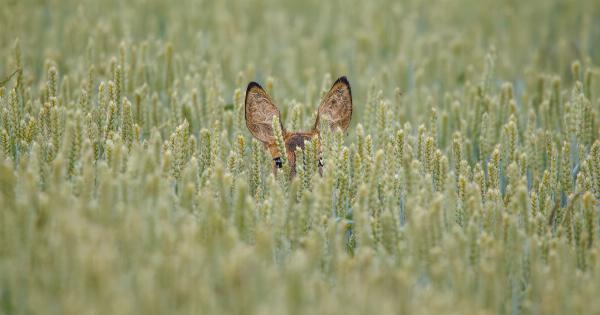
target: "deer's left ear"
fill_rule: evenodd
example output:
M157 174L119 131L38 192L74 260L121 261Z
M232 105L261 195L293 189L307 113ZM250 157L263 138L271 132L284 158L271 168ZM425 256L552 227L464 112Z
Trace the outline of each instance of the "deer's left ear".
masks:
M265 144L266 146L271 147L275 144L275 134L272 126L273 118L276 117L279 119L281 129L285 134L285 130L281 122L281 116L279 110L265 90L256 82L250 82L247 88L245 102L245 118L247 127L253 136Z
M313 130L319 131L320 123L321 120L327 121L328 125L334 130L339 127L344 133L349 128L352 115L352 97L350 84L344 75L336 80L328 93L323 98L320 104L315 124Z

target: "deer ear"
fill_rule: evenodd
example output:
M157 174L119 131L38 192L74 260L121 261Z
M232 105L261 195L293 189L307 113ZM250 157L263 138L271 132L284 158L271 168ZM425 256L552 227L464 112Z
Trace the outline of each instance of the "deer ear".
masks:
M250 82L247 88L245 100L245 118L247 127L253 136L268 146L275 144L275 134L272 127L273 117L278 116L281 125L281 118L280 113L270 97L262 87L257 82ZM282 124L281 126L282 131L284 130Z
M320 126L320 120L327 121L329 126L334 130L339 127L344 133L348 128L351 120L352 112L352 98L350 85L346 77L342 76L336 80L328 93L323 98L320 104L314 128L316 132Z

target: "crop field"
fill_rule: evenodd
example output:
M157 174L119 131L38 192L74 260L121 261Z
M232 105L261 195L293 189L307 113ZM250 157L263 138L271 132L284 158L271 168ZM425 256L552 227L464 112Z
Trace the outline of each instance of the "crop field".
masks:
M0 5L0 314L600 314L600 1L508 0L303 1L1 0ZM320 104L326 103L343 75L352 88L339 91L352 119L336 125ZM258 128L251 119L262 113L248 108L246 93L251 80L255 94L248 101L281 113ZM317 132L291 149L285 144L291 131Z

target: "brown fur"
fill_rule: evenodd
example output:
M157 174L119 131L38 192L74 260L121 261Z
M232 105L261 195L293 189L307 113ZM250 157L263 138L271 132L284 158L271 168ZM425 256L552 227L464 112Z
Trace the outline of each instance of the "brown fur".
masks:
M307 132L287 132L281 124L286 150L286 155L290 168L290 176L294 176L296 172L296 160L295 151L297 147L304 149L304 142L309 141L315 136L320 135L319 128L321 119L327 122L330 127L334 130L339 127L344 133L349 126L352 114L352 98L350 84L345 77L339 77L332 86L330 90L323 98L319 107L316 121L312 130ZM252 135L263 143L268 149L274 159L280 157L280 153L275 143L275 137L272 125L273 116L277 116L281 122L281 118L279 110L270 97L258 83L254 82L250 82L247 88L245 103L245 112L246 124Z
M315 132L295 132L293 133L286 133L284 137L288 162L290 166L290 175L294 176L296 172L296 148L298 147L304 151L305 144L304 146L305 141L310 141L313 136L318 134Z
M264 143L274 143L275 141L274 133L272 129L273 116L277 116L281 122L280 112L274 104L270 97L262 87L255 82L251 82L248 86L245 99L245 118L247 127L254 137ZM282 130L284 130L282 125Z
M352 114L352 99L351 90L348 82L345 77L341 77L335 82L330 90L322 100L318 110L318 115L313 129L318 130L321 118L326 118L330 126L334 131L338 127L344 131L346 131L349 126Z

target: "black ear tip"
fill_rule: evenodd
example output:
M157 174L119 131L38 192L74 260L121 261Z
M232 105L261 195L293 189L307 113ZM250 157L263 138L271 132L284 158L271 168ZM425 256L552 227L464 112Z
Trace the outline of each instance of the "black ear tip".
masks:
M350 94L350 98L352 98L352 93L350 84L346 76L345 75L340 77L339 77L332 86L332 87L339 83L343 84L347 87Z
M261 85L254 81L251 81L248 85L246 91L247 92L251 90L251 89L256 87L257 88L262 89L260 90L264 90Z
M335 81L334 85L338 83L342 83L348 86L350 86L350 84L346 76L342 76L340 77Z
M253 81L251 81L248 85L246 90L245 99L245 105L247 104L250 90L254 88L259 88L257 89L263 90L263 88L257 82Z

